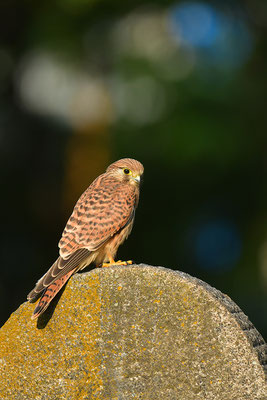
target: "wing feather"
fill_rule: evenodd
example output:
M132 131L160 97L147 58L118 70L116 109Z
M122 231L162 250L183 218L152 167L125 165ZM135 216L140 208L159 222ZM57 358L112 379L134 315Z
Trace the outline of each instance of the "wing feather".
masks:
M86 248L90 251L94 251L98 249L115 234L131 221L133 217L136 203L136 195L135 190L127 185L127 189L120 183L110 177L102 175L91 185L78 201L67 223L59 243L60 253L61 257L65 258L70 256L73 252L80 248Z

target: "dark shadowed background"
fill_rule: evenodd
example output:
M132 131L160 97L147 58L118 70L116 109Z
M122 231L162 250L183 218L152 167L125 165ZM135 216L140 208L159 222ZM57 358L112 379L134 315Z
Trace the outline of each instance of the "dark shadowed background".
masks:
M154 1L149 4L143 1L57 0L42 2L8 0L0 3L0 127L1 197L1 236L0 315L2 324L24 300L35 283L57 257L57 245L66 222L78 197L98 174L103 172L109 163L121 157L133 157L144 163L145 177L134 229L129 239L119 250L118 257L181 270L204 280L230 296L244 311L262 334L267 336L266 290L267 286L266 161L267 110L266 105L267 77L267 3L258 0L189 2Z

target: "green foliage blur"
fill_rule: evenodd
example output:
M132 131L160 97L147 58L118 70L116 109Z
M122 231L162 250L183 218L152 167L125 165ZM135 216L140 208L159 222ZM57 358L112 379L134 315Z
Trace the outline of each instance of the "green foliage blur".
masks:
M119 258L182 270L205 281L230 296L243 310L262 334L267 336L266 304L267 272L266 189L266 144L267 122L266 102L267 80L267 6L260 0L184 2L158 1L149 3L142 1L60 0L40 2L14 0L1 2L0 9L0 153L2 184L1 207L1 234L0 315L2 324L25 299L28 293L57 257L57 245L66 222L78 197L98 174L103 172L110 162L123 157L134 157L145 165L145 180L132 234L119 251Z

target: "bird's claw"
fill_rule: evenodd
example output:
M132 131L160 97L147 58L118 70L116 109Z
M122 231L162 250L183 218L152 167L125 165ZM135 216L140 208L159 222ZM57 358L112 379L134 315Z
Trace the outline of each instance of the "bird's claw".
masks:
M102 263L100 266L103 267L108 267L116 265L117 266L123 266L132 265L134 262L131 260L126 261L118 260L118 261Z

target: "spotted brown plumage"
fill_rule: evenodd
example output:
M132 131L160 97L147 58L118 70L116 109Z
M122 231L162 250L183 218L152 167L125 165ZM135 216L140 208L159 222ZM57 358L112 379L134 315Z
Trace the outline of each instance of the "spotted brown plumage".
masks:
M37 298L42 296L31 318L36 318L46 310L49 304L71 275L92 263L107 265L113 264L118 248L128 236L132 229L136 209L139 199L139 185L144 169L142 164L135 159L125 158L115 162L108 167L105 173L96 178L81 196L77 202L64 230L59 243L59 257L43 277L39 280L34 288L27 297L30 302L34 302Z

